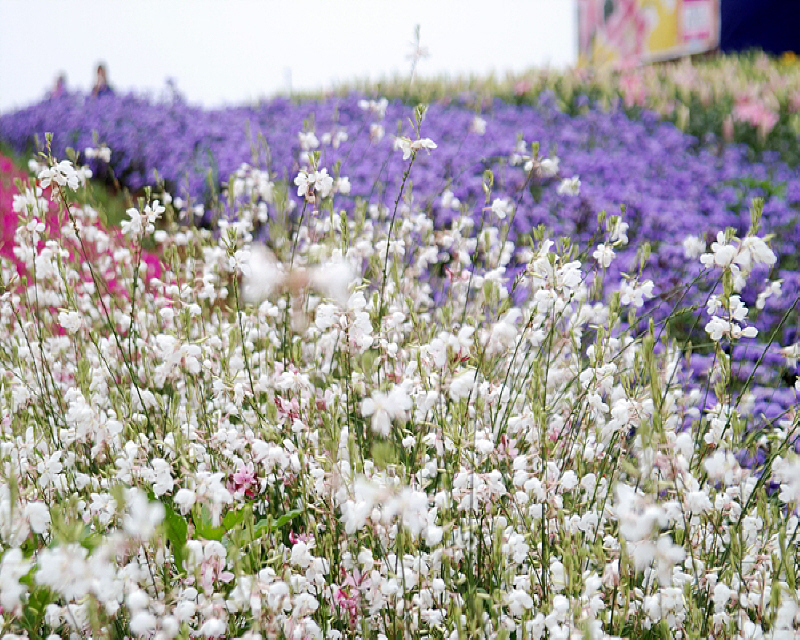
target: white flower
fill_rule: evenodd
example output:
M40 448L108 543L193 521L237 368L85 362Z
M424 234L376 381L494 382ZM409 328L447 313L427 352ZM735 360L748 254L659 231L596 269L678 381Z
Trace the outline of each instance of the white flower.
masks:
M429 513L428 506L428 496L424 492L405 487L401 491L384 502L381 511L381 517L384 524L388 524L398 515L404 527L415 537L427 529Z
M346 131L339 129L333 132L327 132L323 134L321 140L323 144L330 145L334 148L339 148L342 142L347 141L349 137Z
M165 510L161 502L150 503L146 494L137 488L129 488L125 493L127 512L123 520L123 526L126 533L142 540L147 540L155 533L155 528L164 518Z
M616 254L611 247L611 246L603 244L599 244L596 250L594 251L593 256L597 261L601 265L605 268L608 268Z
M20 582L20 578L27 574L30 568L30 561L24 559L22 552L18 547L6 550L0 562L0 604L6 614L12 614L20 608L22 597L27 591L27 587Z
M392 420L405 420L407 411L411 408L412 402L402 387L394 386L388 394L377 391L369 398L362 400L361 411L364 417L372 416L371 426L373 431L384 437L389 436Z
M64 329L70 333L73 334L80 330L82 323L82 315L76 311L60 311L58 317L59 322Z
M300 145L302 150L310 150L319 147L319 141L314 133L315 132L299 132L298 135Z
M74 191L78 189L81 181L81 174L79 174L69 160L64 160L51 167L44 168L38 173L39 185L43 190L54 183L60 186L67 186Z
M484 135L486 131L486 120L479 116L475 116L472 121L471 126L471 131L479 135Z
M208 638L220 638L225 636L228 630L227 625L223 620L216 618L210 618L204 622L197 633L202 636Z
M26 215L30 214L36 217L40 217L49 209L49 201L41 195L43 194L42 188L38 186L33 190L25 186L24 191L13 195L12 206L12 210L16 213Z
M721 340L723 336L730 333L731 326L729 322L717 316L713 316L705 326L705 330L713 341L717 342Z
M159 334L155 336L156 348L156 353L161 362L156 367L154 374L153 381L159 388L163 388L166 380L175 377L182 368L192 374L198 374L201 369L199 358L201 350L198 345L182 343L179 338L169 334Z
M444 208L449 208L457 211L461 204L460 200L458 199L450 189L445 189L442 194L441 199L441 206Z
M761 238L754 236L747 236L742 242L738 253L735 259L736 263L741 265L744 271L750 271L751 265L760 264L771 266L775 264L777 260L776 256Z
M111 156L111 151L107 146L102 146L97 149L91 147L87 147L84 152L84 156L88 159L99 159L109 164Z
M540 161L539 166L539 175L544 178L550 178L554 177L558 174L560 161L558 157L546 158Z
M166 460L159 458L154 458L151 463L154 472L153 493L157 498L172 491L174 486L174 481L171 475L171 466Z
M762 309L765 307L766 301L769 297L780 297L782 292L781 289L782 279L769 282L759 294L757 298L756 305L756 309Z
M89 552L76 542L43 549L39 551L37 559L37 570L34 578L38 584L47 586L63 596L66 600L78 599L86 596L95 577L89 574L86 560Z
M365 111L369 111L379 119L384 119L386 111L388 107L388 101L385 97L378 100L371 100L361 99L358 103L359 108Z
M45 533L49 528L51 520L48 506L43 502L30 502L25 507L24 513L30 527L35 533L40 534Z
M786 359L786 363L788 367L793 368L797 366L797 363L800 358L800 343L796 343L790 346L784 347L778 352Z
M330 194L333 188L333 178L328 175L326 167L315 172L315 178L314 182L316 191L324 198Z
M723 299L716 295L717 294L712 294L709 298L707 302L707 313L710 315L715 315L723 306Z
M370 139L375 142L380 140L384 137L385 133L385 129L381 124L377 123L370 123Z
M715 612L723 611L731 600L731 596L735 595L735 591L731 589L724 583L721 582L716 584L713 591L712 601L714 602Z
M142 610L135 613L131 619L129 624L131 632L137 636L149 636L155 630L157 623L156 617L151 612L144 610Z
M451 397L455 400L465 399L470 396L471 392L475 385L476 372L472 370L468 370L453 379L450 384L449 391Z
M327 169L324 168L310 173L306 169L301 170L295 178L294 183L297 187L297 196L305 199L313 205L316 201L315 191L323 198L329 196L333 188L333 178L327 174Z
M626 245L628 241L627 231L629 227L629 224L625 222L618 216L612 216L609 226L610 236L610 242L615 245Z
M686 502L689 513L694 515L697 514L707 513L712 510L713 506L707 492L698 490L689 492L686 496Z
M429 150L438 147L431 139L427 138L418 139L413 141L405 137L395 137L394 147L403 151L403 159L406 160L410 158L412 154L416 154L421 149Z
M742 473L741 467L733 454L729 451L722 451L718 449L708 458L703 463L711 481L714 482L723 482L727 485L736 484L740 480Z
M778 457L774 465L774 475L776 480L780 482L780 490L779 497L785 504L800 504L800 458L796 456L792 456L787 458Z
M309 174L306 170L302 169L294 179L294 183L297 187L297 195L304 198L313 197L313 185L315 174L313 173Z
M515 308L508 311L492 328L486 345L488 355L494 355L512 347L515 343L518 332L516 325L521 316L521 311Z
M752 339L758 335L758 331L756 327L751 326L743 328L736 324L732 324L731 336L733 339L748 338Z
M620 288L620 302L624 305L632 305L638 308L642 307L644 303L644 298L649 299L653 297L653 292L654 284L650 279L638 285L632 284L627 281L622 284Z
M520 617L528 610L533 608L534 602L531 595L521 589L514 589L513 591L506 594L504 598L510 614L515 617Z
M315 268L309 272L309 279L311 284L315 289L345 308L349 299L349 288L356 278L356 274L348 262L341 260L335 260Z
M738 295L733 295L729 298L730 314L733 319L741 322L746 318L748 311L746 306Z
M492 201L491 210L500 220L504 220L509 215L513 212L513 205L506 199L501 199L497 198Z
M308 568L313 561L314 557L311 551L314 545L302 541L298 541L293 545L291 553L291 563L303 569Z
M719 266L724 268L729 266L733 263L737 250L735 246L726 243L724 233L720 232L717 235L717 241L712 243L711 249L711 253L704 253L700 259L703 265L709 267L714 265Z
M695 236L690 235L685 238L682 244L684 251L684 255L689 259L695 259L705 252L706 248L706 243L701 239Z
M351 190L351 185L348 177L339 177L336 181L335 190L339 193L345 195L349 194Z
M161 205L159 200L155 199L152 203L146 205L143 213L147 222L147 232L148 234L153 232L155 223L166 210L164 206Z
M613 509L619 522L619 531L629 541L636 542L650 538L653 533L667 524L667 516L663 508L653 503L640 491L628 485L619 482L616 486L617 501Z
M173 497L173 501L179 508L182 514L187 514L196 502L196 493L190 489L182 488Z
M132 236L135 238L141 237L144 228L142 225L142 216L134 206L124 212L128 214L129 220L123 220L120 224L123 234Z
M244 300L249 303L258 303L267 298L276 290L283 286L285 274L272 253L262 245L250 247L249 254L243 251L242 256L243 287L242 292Z
M577 175L571 178L564 178L558 186L556 192L560 195L576 196L580 194L581 181Z
M425 531L425 542L428 547L431 548L439 544L442 540L444 531L443 528L434 524L429 524Z
M135 240L141 238L145 233L150 234L154 232L155 228L154 224L165 210L165 208L159 204L159 200L154 200L152 204L148 204L141 213L135 208L129 208L126 212L130 219L121 221L121 229L123 234L132 236Z
M559 483L565 491L570 491L575 488L578 484L577 474L572 470L567 470L562 476L559 481Z

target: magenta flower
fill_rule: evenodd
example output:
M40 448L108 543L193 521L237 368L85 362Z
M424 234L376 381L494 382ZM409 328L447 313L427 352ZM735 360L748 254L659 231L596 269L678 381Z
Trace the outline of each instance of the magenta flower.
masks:
M344 580L339 588L334 591L334 601L348 614L348 621L351 627L355 627L358 621L360 613L360 589L370 587L370 580L365 578L357 568L351 573L346 575Z
M240 466L240 468L233 474L232 479L229 483L229 489L234 493L242 493L248 498L254 498L258 487L258 479L254 471L252 463L247 463Z

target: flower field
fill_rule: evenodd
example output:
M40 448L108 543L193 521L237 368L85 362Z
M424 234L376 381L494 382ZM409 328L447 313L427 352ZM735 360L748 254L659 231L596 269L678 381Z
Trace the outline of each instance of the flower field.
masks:
M25 183L21 172L3 163L0 319L0 459L0 627L7 637L278 638L795 638L800 631L797 546L800 475L797 400L800 184L792 154L792 74L764 66L765 95L779 95L776 121L726 123L715 110L735 85L726 74L702 111L675 123L658 97L686 77L715 77L703 66L689 73L650 72L639 102L625 100L626 83L577 77L546 78L519 90L485 87L432 96L428 105L355 93L208 111L175 99L67 95L0 117L0 139L20 153L42 146ZM108 227L87 192L91 176L134 190L137 201L118 228ZM727 128L728 139L691 130L704 118ZM745 75L765 62L742 62Z

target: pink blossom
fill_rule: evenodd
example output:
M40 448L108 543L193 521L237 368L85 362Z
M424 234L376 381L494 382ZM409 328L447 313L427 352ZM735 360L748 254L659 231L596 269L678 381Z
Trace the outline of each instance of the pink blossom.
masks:
M746 98L737 102L732 112L734 118L739 121L748 123L758 128L759 134L763 137L769 134L778 122L778 116L775 111L759 100L751 98Z

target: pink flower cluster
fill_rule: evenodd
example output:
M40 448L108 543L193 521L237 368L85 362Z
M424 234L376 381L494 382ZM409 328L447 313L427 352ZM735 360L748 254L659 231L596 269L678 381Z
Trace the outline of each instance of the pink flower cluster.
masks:
M19 225L19 215L13 207L14 196L20 193L15 183L17 180L26 181L27 177L26 173L15 166L12 160L0 153L0 256L8 259L16 265L19 274L23 275L26 269L22 261L13 252L15 231ZM42 190L42 196L48 203L48 213L42 222L50 238L59 238L65 225L69 224L68 216L62 212L52 197L52 185ZM107 243L84 242L83 249L88 253L82 258L93 262L102 254L111 255L116 247L123 243L119 229L108 229L98 220L94 225L112 240ZM147 273L143 280L145 284L153 277L160 278L162 271L159 256L147 251L142 251L141 260L147 267ZM107 281L111 292L121 293L115 279L111 278ZM71 248L73 252L78 250L74 244L63 243L65 248Z
M741 122L749 123L758 129L759 135L763 138L773 130L779 119L778 115L774 109L767 105L766 101L750 96L746 96L739 99L733 109L733 118Z

